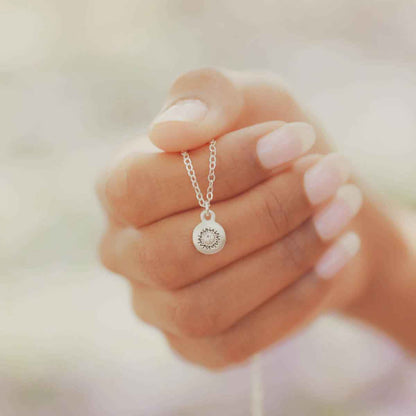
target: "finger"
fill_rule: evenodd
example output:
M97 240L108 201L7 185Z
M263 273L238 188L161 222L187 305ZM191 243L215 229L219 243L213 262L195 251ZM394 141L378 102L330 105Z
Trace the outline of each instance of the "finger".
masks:
M150 128L149 136L155 145L166 151L172 152L195 148L222 134L239 128L266 121L279 119L287 122L300 121L306 121L316 125L312 119L308 117L281 80L275 74L228 71L208 68L188 72L178 78L174 83L168 95L167 101L163 109ZM321 131L318 136L324 136Z
M178 334L193 336L205 336L217 334L225 330L311 269L322 254L327 245L327 241L339 235L357 213L362 203L361 193L355 185L345 185L339 189L336 196L329 204L318 211L312 220L305 223L281 240L240 260L202 280L179 291L169 292L150 289L144 290L140 288L134 291L134 302L136 313L144 320L164 330Z
M106 173L99 187L101 199L105 201L104 205L112 216L128 224L139 227L170 215L195 207L197 203L194 190L189 179L181 156L177 154L145 154L135 151L128 154ZM217 165L215 174L218 179L215 184L215 201L226 199L247 190L288 166L289 162L305 153L314 143L315 135L312 127L305 123L292 123L286 124L276 121L253 126L227 134L217 141ZM191 153L192 162L200 183L201 189L205 189L209 166L208 161L208 148L201 148Z
M318 236L312 221L308 221L284 238L214 273L199 281L180 290L172 291L159 290L132 282L133 298L133 306L136 313L142 320L165 331L181 336L194 337L212 336L225 331L250 312L258 307L311 269L327 245Z
M218 203L214 207L217 221L223 225L227 234L227 243L224 249L212 256L206 256L196 251L191 238L192 230L199 221L200 210L196 209L164 219L139 230L125 228L113 233L105 242L112 247L105 252L112 253L116 267L114 271L123 275L130 279L144 282L151 286L162 288L175 289L188 285L248 254L278 240L304 222L315 211L310 201L311 193L303 188L306 183L314 196L320 187L312 187L310 182L303 182L303 172L294 167L229 200ZM339 175L338 186L347 179L348 173L341 163L332 163L341 160L337 154L326 156L309 168L307 172L317 170L322 174L317 176L322 185L326 184L325 176ZM319 168L321 164L327 165L328 170ZM333 194L338 189L334 185Z
M336 280L329 281L324 279L317 278L314 272L297 281L245 317L235 325L223 333L212 337L199 338L179 337L173 334L165 334L171 346L181 355L192 362L211 368L219 368L244 361L254 354L276 342L283 339L308 323L327 307L333 290L336 285ZM327 252L340 251L336 256L344 260L338 263L337 270L333 269L332 277L338 274L342 268L344 272L354 266L351 261L358 251L360 241L357 235L353 233L347 233L336 242Z
M282 340L315 318L323 308L327 297L330 293L333 282L325 282L318 279L313 275L307 275L295 283L254 311L227 331L214 337L196 338L184 337L169 333L164 333L171 347L184 358L196 364L213 369L217 369L242 362L254 354L274 343Z

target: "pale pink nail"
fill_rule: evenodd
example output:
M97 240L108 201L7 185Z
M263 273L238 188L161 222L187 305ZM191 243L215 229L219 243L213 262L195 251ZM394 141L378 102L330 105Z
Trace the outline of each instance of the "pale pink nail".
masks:
M349 232L343 236L326 251L320 259L315 267L315 272L317 276L323 279L329 279L336 275L357 253L359 251L361 243L359 236L353 232Z
M342 230L358 212L362 204L362 194L357 186L349 184L343 186L338 190L335 198L331 203L316 214L313 220L317 232L323 240L329 240L339 234Z
M302 122L292 122L284 125L278 129L273 131L260 139L257 144L257 154L260 161L263 166L268 169L274 168L282 164L290 161L300 156L312 147L316 139L316 135L313 127L309 124Z
M196 122L202 121L205 117L208 111L207 105L203 102L199 100L195 99L185 99L177 102L158 115L153 122L153 124L156 124L169 121Z
M312 204L318 204L330 198L337 190L348 178L350 171L349 164L344 157L339 154L331 154L326 156L314 166L307 170L304 176L304 187L308 198Z

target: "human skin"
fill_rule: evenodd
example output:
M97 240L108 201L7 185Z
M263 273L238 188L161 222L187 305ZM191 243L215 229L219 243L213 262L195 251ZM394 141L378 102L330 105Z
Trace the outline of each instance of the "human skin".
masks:
M169 153L141 154L137 142L129 143L98 182L98 193L110 221L100 247L101 260L107 268L127 278L131 284L134 310L140 318L162 330L173 349L190 361L211 368L220 368L243 361L260 350L287 337L323 313L335 311L360 320L385 332L409 351L416 349L416 253L409 237L416 228L399 209L388 209L365 189L362 211L360 186L349 174L348 164L338 154L331 154L331 145L324 132L275 76L267 74L239 73L209 68L185 73L173 84L164 107L150 128L149 135L154 144ZM213 209L227 233L227 243L222 252L206 257L195 250L191 241L192 228L199 222L199 208L180 156L176 153L184 149L197 149L190 153L199 178L206 178L208 167L208 151L204 144L217 137L217 167ZM200 179L202 190L207 180Z

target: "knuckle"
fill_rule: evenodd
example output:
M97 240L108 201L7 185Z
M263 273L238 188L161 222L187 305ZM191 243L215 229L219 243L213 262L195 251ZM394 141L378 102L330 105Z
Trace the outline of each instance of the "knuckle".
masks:
M184 358L192 362L202 366L212 371L217 371L236 364L240 363L248 358L249 354L243 353L236 342L231 343L222 336L200 339L195 339L183 337L179 337L165 332L165 336L171 348Z
M177 285L176 280L171 276L173 276L165 266L163 262L160 261L161 256L159 250L148 245L138 247L137 254L137 259L139 267L149 284L153 287L163 290L171 290L175 289Z
M210 308L204 307L203 303L199 301L199 296L195 296L194 294L178 292L175 302L173 317L175 329L183 336L194 338L212 336L218 333L221 329L219 323L218 314Z
M135 259L137 266L144 278L150 286L160 290L171 291L180 289L190 280L190 271L185 261L179 261L176 255L176 251L172 251L170 245L166 246L160 239L151 238L151 236L146 235L146 231L138 231L144 234L139 238L134 250L131 254Z
M162 272L158 273L153 273L151 279L153 286L154 287L160 290L171 291L178 289L179 286L171 276L170 274Z
M246 360L250 355L247 351L247 349L243 347L242 343L233 337L223 336L224 337L219 337L216 341L215 349L217 358L213 364L217 365L219 367L225 367L233 365L238 364Z
M109 169L107 173L105 178L105 182L102 186L105 199L112 207L117 207L121 201L122 203L126 197L127 193L127 187L128 183L127 176L129 169L128 163L130 158L124 158L113 167Z
M140 225L140 219L146 212L150 210L150 199L148 197L154 185L152 176L138 158L136 154L132 154L125 157L113 168L108 172L105 184L101 186L103 198L106 201L114 215L130 222Z
M116 258L111 241L111 233L107 230L101 238L99 245L98 252L100 260L104 267L109 270L113 272L117 272L117 265Z
M185 72L176 79L171 89L182 88L184 84L188 87L190 83L196 82L200 83L202 81L210 83L215 82L219 80L224 80L225 76L222 71L214 67L205 67Z
M135 315L143 321L149 323L145 318L145 314L143 312L143 302L141 301L140 294L139 295L138 289L133 286L132 290L131 301L132 308Z
M274 72L265 70L263 71L252 71L244 72L243 74L246 78L251 80L251 83L255 83L259 87L263 87L269 90L272 85L274 95L280 100L278 101L286 104L295 103L295 98L288 85L283 78Z
M306 265L307 259L305 255L307 243L303 232L294 232L287 236L284 240L282 247L284 253L283 257L284 261L288 263L288 268L295 271L296 273L300 273L304 271Z
M273 236L277 237L285 234L289 228L290 221L288 212L284 200L283 202L272 183L271 186L266 186L261 194L259 208L260 206L260 218L264 218L266 222L266 228L272 230Z
M160 290L169 291L176 290L177 286L174 279L171 278L171 275L156 265L151 271L146 273L147 274L150 285L153 287Z
M180 279L176 278L175 275L159 265L155 265L152 270L146 273L147 276L149 276L149 281L151 286L159 290L168 291L173 291L177 290L181 288Z
M152 245L149 241L148 244L138 244L133 248L136 253L136 258L137 264L140 269L142 273L152 285L159 287L159 286L164 287L166 283L167 279L161 269L161 265L160 258L158 255L158 251L152 247Z
M201 354L198 344L193 339L178 337L170 333L163 331L165 337L168 343L170 348L177 354L184 359L194 364L196 364L206 368L210 368L210 364L211 358L210 354Z

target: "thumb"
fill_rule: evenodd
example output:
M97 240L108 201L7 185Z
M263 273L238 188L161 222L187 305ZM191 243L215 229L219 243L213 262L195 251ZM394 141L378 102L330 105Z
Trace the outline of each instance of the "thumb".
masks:
M227 131L231 130L238 118L243 107L243 94L231 78L221 71L208 68L188 72L178 78L173 84L169 92L167 100L161 111L150 127L149 137L154 144L163 150L170 152L192 149L200 146Z
M318 132L319 150L324 151L328 149L324 142L324 134L318 123L308 115L304 111L284 84L276 75L262 72L240 72L207 68L191 71L182 75L176 80L171 88L166 102L162 110L151 125L149 135L152 142L161 149L170 152L174 152L196 148L227 132L254 124L275 120L280 120L288 122L303 121L313 124Z

